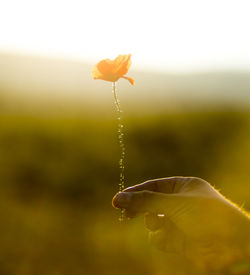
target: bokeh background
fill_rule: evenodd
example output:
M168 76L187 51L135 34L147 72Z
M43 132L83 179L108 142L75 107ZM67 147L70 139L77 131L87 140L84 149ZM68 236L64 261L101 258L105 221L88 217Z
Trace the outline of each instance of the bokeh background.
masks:
M117 55L132 53L132 67L128 74L135 79L136 85L132 86L125 80L118 81L118 92L123 112L126 154L125 169L125 186L137 184L150 179L171 176L198 176L208 181L226 196L246 209L250 210L250 114L249 110L250 90L250 58L248 28L246 14L248 1L223 1L219 2L187 1L156 1L143 4L139 1L123 4L118 1L93 2L85 1L6 1L1 7L0 70L0 235L0 274L36 275L93 274L142 274L146 275L185 274L185 264L175 255L165 255L155 250L149 245L142 217L127 221L122 225L118 222L119 212L111 207L112 198L118 190L119 178L119 148L117 129L118 124L110 82L91 80L91 68L100 59ZM131 16L127 17L133 5Z

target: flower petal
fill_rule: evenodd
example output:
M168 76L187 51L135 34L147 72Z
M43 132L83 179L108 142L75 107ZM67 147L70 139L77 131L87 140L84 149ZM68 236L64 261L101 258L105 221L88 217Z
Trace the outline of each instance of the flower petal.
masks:
M97 65L98 70L103 74L111 73L114 70L115 66L115 65L113 61L109 59L104 59L106 60L101 60Z
M115 82L126 74L131 65L131 54L127 55L120 55L116 58L113 60L107 59L101 60L98 64L93 67L92 72L92 77L95 79L100 79L108 81ZM134 85L134 81L133 79L128 77L124 77L125 79L129 80L132 85Z
M95 65L92 70L92 71L91 75L92 73L92 78L95 79L99 79L104 75L98 70L97 65Z
M135 82L133 78L125 76L122 76L122 78L127 79L133 86L135 83Z
M127 55L120 55L114 60L115 64L115 71L113 71L121 76L125 75L128 71L129 68L131 64L131 59L130 61L131 54Z
M126 58L126 59L122 65L119 71L119 73L121 76L125 75L128 71L131 65L131 58L130 60L131 55L127 55Z

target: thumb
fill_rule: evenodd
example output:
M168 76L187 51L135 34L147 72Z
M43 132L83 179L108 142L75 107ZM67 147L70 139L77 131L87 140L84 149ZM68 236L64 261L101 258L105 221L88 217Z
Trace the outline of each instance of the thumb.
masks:
M182 194L167 194L158 192L154 192L145 190L146 191L130 192L121 192L117 194L113 199L112 203L115 208L122 208L127 210L136 214L151 212L158 214L164 214L169 217L174 215L180 211L186 208L192 198L186 196Z

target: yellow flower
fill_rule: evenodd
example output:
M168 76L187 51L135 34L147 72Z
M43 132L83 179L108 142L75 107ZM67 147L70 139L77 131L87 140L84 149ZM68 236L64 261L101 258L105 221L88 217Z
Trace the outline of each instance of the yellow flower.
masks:
M120 55L115 59L114 60L106 59L102 60L93 67L92 74L93 79L101 79L106 81L115 82L121 78L127 79L133 86L135 82L134 79L126 76L125 75L128 71L131 65L131 54L127 55Z

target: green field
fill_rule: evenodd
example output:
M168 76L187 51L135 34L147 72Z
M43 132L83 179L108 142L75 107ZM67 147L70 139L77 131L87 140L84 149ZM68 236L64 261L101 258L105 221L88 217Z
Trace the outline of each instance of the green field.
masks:
M167 264L163 264L158 257L163 257L148 244L142 218L128 221L122 228L118 222L118 213L111 205L111 199L118 190L119 170L118 166L119 152L117 137L117 122L112 111L109 116L90 116L83 113L75 115L69 112L60 115L37 112L9 111L7 107L0 115L0 165L1 191L0 209L2 220L0 229L1 255L0 274L164 274L163 271L176 272L176 265L180 260L172 255ZM194 108L192 111L174 112L163 114L124 115L126 154L126 186L133 185L149 179L176 175L201 177L209 181L218 188L228 197L249 209L250 194L249 179L250 114L239 110L223 107L215 109L208 106L202 111Z

